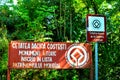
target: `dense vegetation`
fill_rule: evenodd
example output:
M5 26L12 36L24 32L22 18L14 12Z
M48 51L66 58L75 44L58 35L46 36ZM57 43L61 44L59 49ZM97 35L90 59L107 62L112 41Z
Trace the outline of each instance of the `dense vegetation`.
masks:
M17 5L13 4L13 0L9 0L8 2L3 5L0 5L0 80L6 80L7 71L8 51L8 45L11 40L33 41L41 42L50 41L54 41L59 42L57 41L68 42L66 41L73 42L86 42L86 15L89 14L100 14L105 15L107 20L106 19L107 25L106 23L107 31L107 41L104 43L99 43L99 80L120 80L120 59L119 61L120 53L120 4L120 0L18 0L18 1ZM89 80L89 69L71 70L36 70L28 69L26 70L12 70L11 73L11 79L14 80ZM92 44L93 51L93 61L94 59L94 43L90 43ZM3 0L0 3L2 3Z

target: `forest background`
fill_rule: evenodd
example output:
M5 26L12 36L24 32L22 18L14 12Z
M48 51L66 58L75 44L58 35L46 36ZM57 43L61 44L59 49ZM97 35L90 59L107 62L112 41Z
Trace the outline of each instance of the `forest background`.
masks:
M6 80L7 71L8 57L8 45L11 40L33 41L38 42L77 42L81 43L82 42L86 42L86 15L89 14L98 14L105 15L106 17L107 40L105 43L99 43L99 80L120 80L120 58L119 60L120 54L120 0L0 0L0 80ZM11 73L11 80L89 80L89 69L65 70L39 70L28 69L24 70L12 70ZM91 43L92 47L93 57L93 62L94 60L94 43Z

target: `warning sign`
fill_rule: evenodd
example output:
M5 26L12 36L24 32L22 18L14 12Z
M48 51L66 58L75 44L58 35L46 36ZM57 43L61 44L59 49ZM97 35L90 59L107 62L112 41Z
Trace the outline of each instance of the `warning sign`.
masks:
M87 22L86 20L87 35L87 41L90 42L105 42L106 40L106 20L105 16L99 15L89 15L91 14L87 15L87 20L86 18Z
M44 43L36 42L25 42L15 41L11 41L11 43L9 45L9 58L8 67L14 69L12 68L19 69L31 68L48 69L64 69L81 68L90 68L90 67L92 63L92 53L90 44L86 43L75 44L62 42L42 42Z

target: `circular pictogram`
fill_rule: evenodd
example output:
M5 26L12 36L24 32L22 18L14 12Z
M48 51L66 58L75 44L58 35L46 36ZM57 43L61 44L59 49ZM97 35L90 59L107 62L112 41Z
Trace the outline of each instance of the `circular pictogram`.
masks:
M94 28L99 28L101 25L100 21L96 19L95 19L92 24Z
M88 53L87 53L85 48L82 46L76 45L72 45L68 50L66 53L66 58L68 63L73 67L78 67L78 68L83 66L87 63L89 56L88 58Z

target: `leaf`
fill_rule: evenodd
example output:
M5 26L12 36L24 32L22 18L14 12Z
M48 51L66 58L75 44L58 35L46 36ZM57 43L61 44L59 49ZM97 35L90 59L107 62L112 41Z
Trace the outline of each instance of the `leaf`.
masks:
M99 5L103 3L105 1L101 0L95 0L95 2Z

